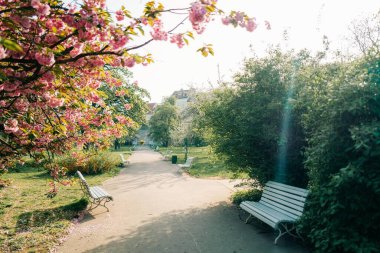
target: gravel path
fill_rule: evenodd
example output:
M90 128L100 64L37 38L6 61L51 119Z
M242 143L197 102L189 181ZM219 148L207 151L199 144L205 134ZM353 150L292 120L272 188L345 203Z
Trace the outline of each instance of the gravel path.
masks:
M204 252L209 253L225 253L255 252L259 253L292 252L296 253L308 252L290 238L280 239L278 246L272 245L275 235L272 230L258 224L246 224L238 219L238 210L230 204L229 197L232 191L231 184L226 180L216 180L196 179L180 173L177 166L162 160L161 154L148 150L135 151L130 159L131 164L117 176L105 182L103 186L114 198L113 202L109 203L110 212L106 212L101 206L94 210L80 223L76 226L63 245L57 248L57 252L94 252L163 253L169 252L180 253Z

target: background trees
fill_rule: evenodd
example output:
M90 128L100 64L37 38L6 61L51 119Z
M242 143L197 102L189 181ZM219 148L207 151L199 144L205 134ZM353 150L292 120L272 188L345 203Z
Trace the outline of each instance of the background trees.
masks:
M171 134L176 128L179 124L179 119L178 110L176 106L175 107L175 102L174 98L169 98L162 104L157 106L149 122L149 134L152 139L159 145L166 147L168 146L171 140Z
M277 164L280 142L287 146L288 158L285 166L290 169L286 173L284 181L290 182L296 185L306 185L305 175L303 171L301 149L303 139L299 124L292 117L290 121L289 132L286 133L286 139L280 140L281 131L285 105L290 98L288 94L295 82L292 78L294 74L293 59L290 54L283 54L277 50L273 50L266 58L262 59L255 58L247 60L241 73L236 74L234 84L230 86L224 86L212 92L208 99L204 99L199 107L202 112L199 120L206 132L210 132L209 141L217 153L224 157L228 163L238 169L247 171L253 177L263 182L273 177Z

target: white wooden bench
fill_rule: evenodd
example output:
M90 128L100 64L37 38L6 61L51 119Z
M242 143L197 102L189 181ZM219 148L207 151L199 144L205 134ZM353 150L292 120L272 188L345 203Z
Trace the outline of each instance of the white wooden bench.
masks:
M279 232L278 236L275 239L274 243L277 244L278 239L285 234L289 234L295 237L300 237L295 228L295 222L299 219L303 212L305 201L308 194L308 190L272 181L268 181L265 185L262 196L259 202L245 201L240 204L241 208L250 214L246 221L247 224L249 219L254 216L270 226ZM296 234L293 233L295 230Z
M194 157L188 157L185 163L183 164L179 164L177 165L181 168L190 168L194 159Z
M105 191L105 190L98 186L96 186L90 187L83 176L80 171L76 171L77 175L79 176L81 188L85 195L89 200L91 204L90 208L87 210L91 210L94 209L100 205L101 205L107 209L108 212L110 210L104 205L109 201L113 200L112 196ZM91 206L95 205L94 206L94 207Z
M167 151L167 152L163 154L163 160L168 161L170 160L172 155L173 151Z
M122 161L121 164L122 167L127 167L125 166L129 165L130 162L124 158L123 154L119 154Z

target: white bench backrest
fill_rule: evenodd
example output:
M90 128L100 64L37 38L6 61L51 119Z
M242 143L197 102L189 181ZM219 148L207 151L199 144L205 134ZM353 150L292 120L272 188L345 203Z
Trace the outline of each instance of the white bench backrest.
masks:
M264 188L264 190L260 202L265 205L273 208L295 219L297 219L301 216L303 211L306 198L308 194L308 190L279 183L272 181L268 181Z
M190 166L191 166L192 162L194 158L195 157L188 157L185 163L185 165Z
M81 173L82 172L78 171L76 172L80 179L80 183L82 188L88 192L89 195L90 193L90 189L88 184L84 177Z
M126 161L124 158L123 154L119 154L123 163L127 162Z

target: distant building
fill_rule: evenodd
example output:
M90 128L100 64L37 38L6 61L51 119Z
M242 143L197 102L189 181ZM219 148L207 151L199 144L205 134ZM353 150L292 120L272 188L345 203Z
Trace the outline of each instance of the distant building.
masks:
M170 96L176 98L175 105L179 108L180 112L184 111L187 107L189 102L192 102L196 91L195 89L190 89L186 90L180 89L182 90L174 91L173 94Z

